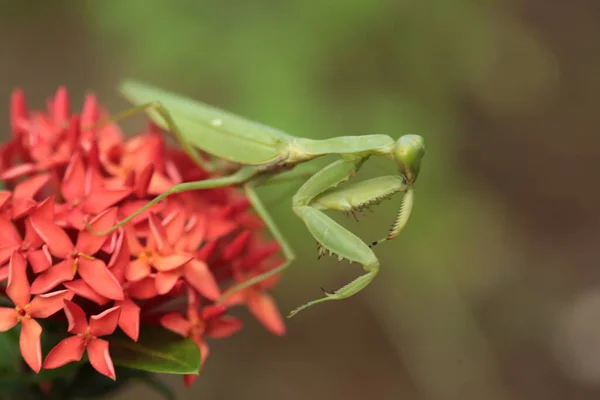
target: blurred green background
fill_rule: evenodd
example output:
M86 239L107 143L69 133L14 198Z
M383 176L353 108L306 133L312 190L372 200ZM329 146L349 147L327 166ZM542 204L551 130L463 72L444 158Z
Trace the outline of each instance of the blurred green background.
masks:
M87 90L94 91L113 113L128 106L115 90L119 78L133 77L194 97L300 136L315 138L378 133L400 136L411 132L425 137L428 151L419 179L414 214L400 238L376 249L383 263L378 279L357 297L312 308L289 321L286 337L272 337L244 312L245 330L230 339L214 342L208 365L193 389L184 389L179 378L172 379L180 399L428 399L596 399L600 393L600 296L598 184L600 137L596 134L600 57L600 3L583 0L563 2L513 0L277 1L268 0L176 1L0 1L0 123L8 129L8 98L16 85L25 88L30 106L41 107L58 85L66 85L78 106ZM283 313L322 294L318 287L335 288L361 273L359 267L316 258L314 242L291 211L289 194L285 202L273 200L271 210L300 256L274 292ZM384 236L399 203L398 196L358 222L338 219L368 241ZM393 173L393 165L373 161L360 177ZM158 398L144 387L131 387L118 398ZM297 189L298 185L261 191L267 201ZM142 118L123 124L133 128Z

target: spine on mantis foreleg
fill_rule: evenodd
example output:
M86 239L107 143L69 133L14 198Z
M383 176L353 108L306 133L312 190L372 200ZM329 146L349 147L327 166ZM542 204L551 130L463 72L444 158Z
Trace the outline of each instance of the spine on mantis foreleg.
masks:
M383 242L387 240L391 240L397 237L406 225L410 216L413 207L414 201L414 190L412 187L408 189L404 196L401 204L400 209L395 220L390 229L388 234L385 238L375 241L371 245L371 247Z
M351 184L346 186L333 188L320 195L313 200L312 204L315 208L320 209L337 210L352 216L356 219L356 212L362 212L366 209L370 210L370 207L377 205L386 199L388 199L398 192L406 190L406 184L402 177L394 175L395 176L385 176Z

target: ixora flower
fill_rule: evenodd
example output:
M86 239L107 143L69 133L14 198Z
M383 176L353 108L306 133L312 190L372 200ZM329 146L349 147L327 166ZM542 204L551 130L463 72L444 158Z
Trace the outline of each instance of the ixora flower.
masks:
M114 367L108 349L110 343L98 337L112 334L116 330L121 309L117 306L106 310L99 314L91 317L88 325L85 313L75 302L67 301L65 305L65 313L69 322L68 332L75 335L64 339L49 352L42 366L47 369L55 369L73 361L79 361L83 356L84 351L87 350L89 361L96 370L112 379L116 378Z
M14 304L15 308L0 308L0 331L5 331L12 328L19 323L21 324L20 345L21 352L25 361L34 371L40 372L42 355L40 338L42 333L42 328L35 318L46 318L57 312L62 308L64 299L71 299L74 295L67 290L62 290L35 297L31 300L29 292L29 283L27 279L26 263L24 259L18 252L14 252L10 260L8 284L6 290L6 294Z
M191 385L209 355L209 341L227 337L242 330L242 322L228 314L231 307L245 306L268 330L277 335L285 334L285 326L270 292L278 276L233 295L222 305L214 304L225 289L279 265L279 245L263 237L265 227L252 211L243 193L233 188L222 188L177 194L169 197L114 232L101 237L86 229L87 223L97 231L104 231L174 184L220 176L197 165L181 150L166 144L162 133L153 125L131 138L125 138L116 124L94 125L108 116L93 95L88 95L80 113L72 113L67 90L60 88L45 110L28 110L23 91L15 90L11 102L11 136L0 148L0 272L0 332L8 332L19 326L18 345L25 364L36 373L73 363L88 364L100 373L116 381L119 365L150 371L164 370L151 361L137 362L129 351L127 362L120 363L118 347L131 349L158 330L198 350L196 370L182 372L186 385ZM144 352L159 351L144 342ZM54 346L45 351L45 337Z

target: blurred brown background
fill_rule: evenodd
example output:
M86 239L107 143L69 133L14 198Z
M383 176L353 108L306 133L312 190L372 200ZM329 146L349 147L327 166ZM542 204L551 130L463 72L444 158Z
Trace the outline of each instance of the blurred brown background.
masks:
M214 1L0 1L0 123L8 133L8 98L16 85L25 88L30 106L41 107L58 85L68 85L74 103L79 104L87 90L94 91L113 112L127 107L114 88L121 77L134 77L192 96L301 136L322 138L345 134L385 133L395 137L410 132L424 136L429 149L420 176L415 212L401 238L378 248L383 267L378 279L357 297L312 308L289 321L286 337L272 337L242 311L246 326L238 336L212 343L213 350L204 373L193 388L185 391L179 378L172 379L180 399L429 399L596 399L600 394L600 223L597 181L600 167L598 94L600 90L600 3L596 1L487 0L305 1L234 0ZM317 263L313 241L286 202L271 209L301 257L274 292L283 312L321 295L319 286L336 288L360 272L357 267L326 260ZM367 241L384 235L399 202L396 198L359 223L340 219ZM142 387L131 387L119 397L143 396L149 400L159 397ZM374 163L363 176L391 173L393 165ZM266 200L280 195L271 189L262 192Z

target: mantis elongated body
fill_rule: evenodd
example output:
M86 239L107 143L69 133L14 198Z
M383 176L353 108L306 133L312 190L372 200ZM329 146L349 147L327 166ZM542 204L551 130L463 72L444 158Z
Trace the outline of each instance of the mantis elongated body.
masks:
M195 182L187 182L176 185L118 223L110 229L96 234L107 234L127 223L140 213L174 193L234 185L242 187L252 205L281 247L286 261L279 267L234 286L224 293L224 297L255 284L283 271L295 260L295 254L255 192L256 185L281 182L286 177L301 176L290 169L324 155L338 155L339 159L310 176L292 198L292 208L318 243L319 257L326 253L361 264L366 273L333 292L324 291L325 297L308 302L290 313L289 317L306 308L326 301L343 299L362 291L379 272L379 261L371 248L378 243L397 237L407 223L414 201L414 185L419 173L421 161L425 153L424 140L419 135L403 135L397 141L386 135L343 136L322 140L300 138L191 99L134 81L124 81L120 87L121 92L136 106L110 118L104 123L113 122L145 110L157 125L173 134L179 143L196 163L205 164L197 150L239 165L239 169L228 176ZM378 203L399 192L405 192L398 214L387 236L369 245L325 214L323 210L335 210L351 214ZM397 165L399 174L375 178L360 182L338 186L352 177L371 156L387 158Z

